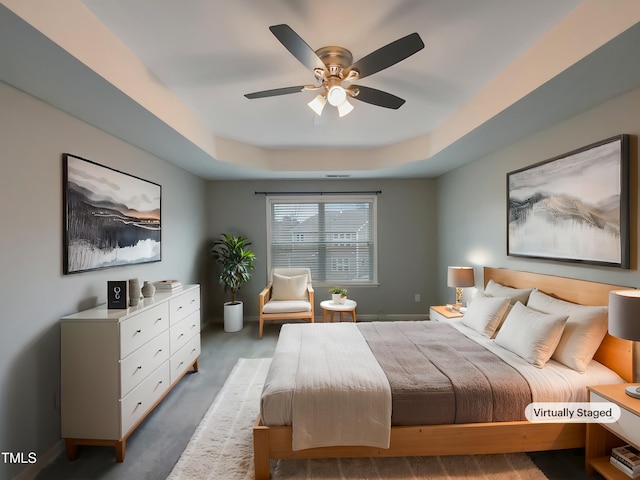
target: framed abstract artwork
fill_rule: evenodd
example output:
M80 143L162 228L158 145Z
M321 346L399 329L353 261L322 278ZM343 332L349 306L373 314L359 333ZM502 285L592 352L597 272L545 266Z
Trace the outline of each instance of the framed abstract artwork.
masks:
M161 261L161 186L157 184L70 154L63 154L64 243L63 268L65 274L70 274L118 266Z
M624 268L630 267L629 208L629 135L619 135L539 163L507 173L507 204L507 255L538 258Z

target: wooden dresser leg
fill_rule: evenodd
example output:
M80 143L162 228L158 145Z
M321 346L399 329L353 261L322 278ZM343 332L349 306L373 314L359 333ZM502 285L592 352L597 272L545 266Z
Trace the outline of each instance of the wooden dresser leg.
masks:
M117 441L114 445L116 460L116 462L120 463L124 462L125 457L126 453L126 439L122 439L121 441Z
M193 365L193 369L194 373L197 373L199 370L199 360L197 357Z
M74 461L77 459L78 455L78 445L75 441L74 439L65 438L65 446L67 459L70 461Z

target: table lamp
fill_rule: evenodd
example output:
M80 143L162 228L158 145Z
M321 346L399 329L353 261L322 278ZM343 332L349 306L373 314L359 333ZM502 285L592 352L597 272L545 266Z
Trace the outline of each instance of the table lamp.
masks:
M456 288L456 304L460 306L462 299L462 288L467 287L471 287L475 286L474 271L473 267L448 266L447 286Z
M640 290L621 290L609 292L608 330L611 335L620 338L632 341L632 376L634 382L640 382L640 351L637 344L640 339ZM625 388L626 393L635 398L640 398L640 387L634 386Z

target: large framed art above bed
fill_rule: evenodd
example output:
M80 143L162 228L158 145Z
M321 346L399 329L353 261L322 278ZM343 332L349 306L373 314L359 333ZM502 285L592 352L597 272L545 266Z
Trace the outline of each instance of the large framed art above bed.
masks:
M594 350L587 355L586 366L571 355L563 359L558 350L542 369L535 362L546 363L548 358L524 360L508 350L510 340L507 335L513 312L527 307L516 304L498 332L505 340L474 333L472 328L435 322L365 322L361 324L286 325L281 333L261 401L261 413L254 426L255 477L259 480L270 478L270 459L417 456L506 453L577 448L585 445L585 425L578 423L531 423L524 419L523 404L561 394L566 401L585 401L587 384L613 383L631 380L631 342L605 335L593 357L597 362L589 362ZM484 271L485 285L492 281L492 288L537 289L538 302L551 304L557 299L585 306L607 306L609 292L619 286L539 274L486 267ZM304 381L291 387L291 379L312 379L309 385L318 384L332 370L340 371L340 376L367 384L367 398L358 400L357 394L332 391L317 399ZM471 383L480 384L494 371L498 371L487 388L492 394L475 390L465 397L458 393L468 388L465 384L456 385L458 372L464 370L475 372ZM548 382L534 380L547 371L572 387L563 394L534 387ZM342 345L344 338L335 336L337 329L348 330L357 342ZM428 399L413 387L424 381L431 386ZM398 337L407 337L418 349L397 346ZM337 359L314 357L314 350L327 350ZM395 378L400 369L412 372L409 377ZM340 369L340 362L347 362L354 368ZM453 384L453 395L443 384L449 381ZM314 342L326 342L318 349L311 348ZM348 410L367 412L362 418ZM570 322L565 314L557 323ZM390 388L385 389L384 376L388 377ZM374 356L372 364L363 360ZM466 362L462 369L456 362ZM431 369L436 376L427 376ZM339 423L347 428L335 428Z

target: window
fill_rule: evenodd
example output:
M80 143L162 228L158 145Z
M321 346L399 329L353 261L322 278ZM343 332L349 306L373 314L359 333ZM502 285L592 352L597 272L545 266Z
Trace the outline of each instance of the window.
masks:
M267 210L268 268L289 267L307 267L311 269L313 282L322 285L373 284L377 282L376 218L376 195L359 196L351 195L345 196L323 195L321 196L301 196L267 197Z

